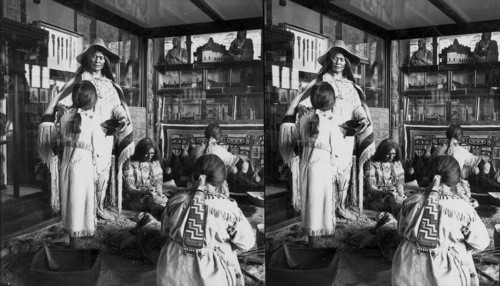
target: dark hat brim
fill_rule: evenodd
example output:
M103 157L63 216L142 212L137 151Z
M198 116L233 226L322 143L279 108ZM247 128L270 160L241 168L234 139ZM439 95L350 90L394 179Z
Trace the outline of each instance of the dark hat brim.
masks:
M334 47L330 47L328 51L324 54L318 58L318 63L324 66L326 62L327 58L329 58L330 57L332 53L337 53L335 52L341 53L346 57L348 58L350 62L353 67L358 65L360 62L360 58L344 48L339 46L332 46Z
M80 54L76 57L77 62L81 64L82 59L83 59L90 50L94 47L98 50L102 52L109 60L112 64L115 64L119 62L120 58L120 56L114 53L101 44L92 44Z

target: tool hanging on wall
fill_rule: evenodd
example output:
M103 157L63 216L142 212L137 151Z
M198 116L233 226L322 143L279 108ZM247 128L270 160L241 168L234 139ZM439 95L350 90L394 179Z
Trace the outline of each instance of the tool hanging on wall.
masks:
M315 71L317 67L318 49L318 41L319 40L315 39L315 44L314 57L314 61Z
M60 60L60 37L58 37L57 40L57 63L59 66Z
M72 51L73 42L71 37L70 36L69 47L69 67L71 67L73 54Z
M302 37L298 36L298 58L296 58L300 60L301 55L300 51L301 45L301 38Z
M310 52L311 52L310 56L311 62L314 62L314 57L313 53L314 47L314 43L312 39L311 40L311 47Z
M52 49L53 57L55 57L55 35L53 34L51 35L52 39Z
M296 48L295 50L295 45L297 41L297 38L294 33L294 58L293 56L294 59L298 57L297 52Z
M307 39L306 46L306 61L309 62L309 50L310 48L309 43L309 39Z
M66 50L65 48L66 54L66 60L68 60L68 53L69 55L68 50L69 46L68 48L69 41L70 40L66 39Z
M303 39L302 42L302 47L303 45L302 50L302 54L303 66L305 66L305 55L304 57L305 53L305 41L307 40Z

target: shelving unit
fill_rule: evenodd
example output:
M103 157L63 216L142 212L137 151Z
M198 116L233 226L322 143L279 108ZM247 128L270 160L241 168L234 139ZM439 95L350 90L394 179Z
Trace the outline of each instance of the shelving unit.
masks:
M403 95L404 115L405 121L419 121L424 122L433 121L445 124L452 122L464 122L497 121L500 104L498 85L498 73L500 69L500 63L476 64L466 63L468 64L443 64L431 66L407 67L401 67L401 90Z
M229 62L194 64L172 65L155 65L157 76L158 119L160 123L179 124L201 124L209 120L214 120L221 124L252 124L263 123L264 116L262 98L262 82L261 61L242 61L240 62Z

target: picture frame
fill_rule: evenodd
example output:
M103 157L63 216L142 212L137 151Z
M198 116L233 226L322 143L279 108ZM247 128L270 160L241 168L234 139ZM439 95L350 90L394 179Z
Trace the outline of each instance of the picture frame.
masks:
M298 94L298 90L294 89L290 89L292 90L289 90L289 102L290 102L295 98L296 98Z
M42 103L47 103L49 99L48 96L49 98L49 90L44 88L42 88L41 90L40 88L39 95L39 102Z
M31 87L29 91L30 92L29 101L32 103L38 103L39 101L39 90L40 89Z
M289 102L289 91L290 90L281 88L279 89L278 90L278 102L281 104L288 104Z
M251 151L251 157L254 158L260 158L260 146L252 146Z

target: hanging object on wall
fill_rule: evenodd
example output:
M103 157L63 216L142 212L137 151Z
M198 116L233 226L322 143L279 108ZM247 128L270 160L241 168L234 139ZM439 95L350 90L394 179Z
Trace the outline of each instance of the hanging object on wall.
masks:
M52 56L55 57L55 35L53 34L51 35L52 41Z
M294 49L297 47L298 51L293 53L294 56L293 61L293 68L301 72L317 73L319 66L317 62L317 58L325 52L326 52L325 48L327 47L328 37L323 36L323 35L308 31L298 27L285 23L285 30L294 34L294 35L297 40L297 45L294 45Z
M298 55L297 59L300 59L301 55L300 51L301 49L301 37L299 36L297 36L298 42L297 40L298 44Z
M77 70L78 64L74 57L83 51L83 35L64 29L42 21L37 22L41 29L49 31L50 37L48 50L53 50L47 54L47 66L49 69L69 72L74 72Z

